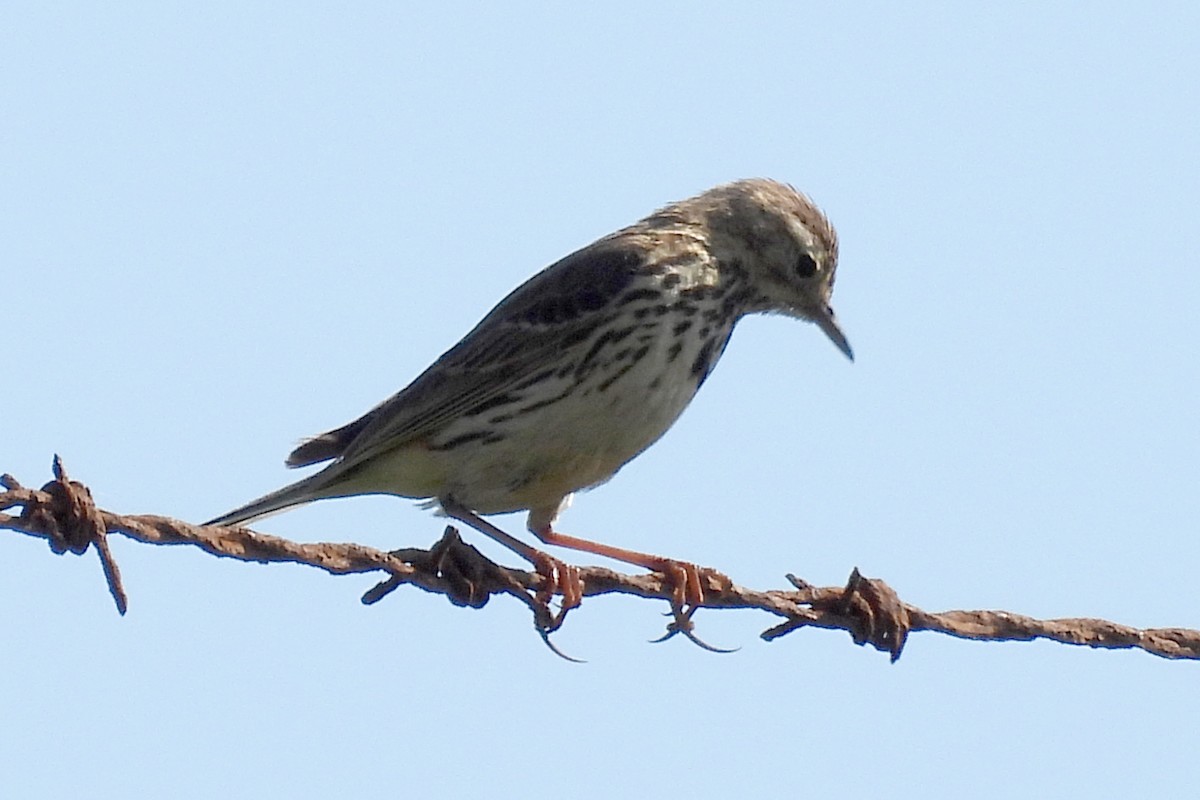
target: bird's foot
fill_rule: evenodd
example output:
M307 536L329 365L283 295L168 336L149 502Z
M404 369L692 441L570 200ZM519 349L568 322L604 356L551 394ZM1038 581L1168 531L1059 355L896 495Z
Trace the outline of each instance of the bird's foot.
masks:
M664 588L669 587L671 592L670 601L673 609L681 612L686 608L694 609L703 605L713 592L718 594L729 590L733 585L730 578L717 570L678 560L661 558L648 565L649 568L662 574L664 579Z
M586 662L566 654L550 639L550 635L561 627L568 612L581 604L584 586L579 568L539 551L534 551L531 557L535 572L541 579L541 584L534 595L532 606L535 616L535 626L543 642L552 652L565 660L575 663ZM554 612L549 604L556 593L563 596L558 612Z
M534 597L534 604L538 628L543 637L561 627L567 613L581 604L584 586L579 568L562 561L530 546L502 530L450 497L439 498L439 503L446 514L467 524L488 536L529 561L541 580ZM563 599L559 611L553 614L549 605L554 594L561 594Z
M731 649L718 648L703 641L694 633L695 627L692 618L697 609L704 605L714 591L719 594L733 588L731 579L716 570L691 563L669 559L662 559L652 566L664 576L664 585L671 588L671 615L674 619L667 627L667 632L653 643L664 642L680 633L698 646L711 652L722 653L734 652L737 648Z
M542 580L534 598L546 611L546 622L543 628L544 634L549 634L561 627L567 613L581 604L584 589L584 585L579 568L540 551L534 551L531 557L535 572ZM563 597L557 613L550 612L549 604L555 594L559 594Z

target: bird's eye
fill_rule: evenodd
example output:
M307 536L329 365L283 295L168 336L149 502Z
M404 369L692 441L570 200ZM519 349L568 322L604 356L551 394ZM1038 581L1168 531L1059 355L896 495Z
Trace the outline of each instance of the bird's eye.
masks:
M815 259L810 255L806 253L802 253L797 260L795 268L796 275L801 278L810 278L816 273L818 268Z

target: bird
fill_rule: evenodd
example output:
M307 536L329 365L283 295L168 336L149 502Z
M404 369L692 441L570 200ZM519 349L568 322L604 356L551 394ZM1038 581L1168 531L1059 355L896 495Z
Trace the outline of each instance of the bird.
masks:
M207 525L240 526L281 510L323 499L382 493L423 501L492 538L528 560L544 579L541 598L562 594L561 615L579 604L583 593L578 569L506 532L483 517L527 510L527 528L540 542L605 556L663 574L672 587L674 609L703 602L705 575L721 575L686 562L570 536L556 530L557 519L575 493L604 483L669 430L713 371L739 319L753 313L779 314L814 323L849 360L854 354L830 306L839 250L835 228L809 197L783 182L759 178L729 182L667 206L556 261L509 293L472 330L404 388L354 421L301 442L285 461L291 469L329 462L322 470L209 521Z

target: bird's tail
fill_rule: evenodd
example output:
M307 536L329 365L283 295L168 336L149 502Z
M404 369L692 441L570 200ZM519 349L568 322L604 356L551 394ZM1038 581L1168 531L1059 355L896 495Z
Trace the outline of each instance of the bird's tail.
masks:
M206 522L205 525L222 526L238 525L259 519L291 507L329 496L323 490L328 482L328 476L320 472L265 495L231 511Z

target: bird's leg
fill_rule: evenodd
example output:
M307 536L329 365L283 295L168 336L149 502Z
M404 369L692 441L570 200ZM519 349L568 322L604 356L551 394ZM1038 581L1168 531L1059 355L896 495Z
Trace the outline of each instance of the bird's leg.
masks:
M718 571L691 563L612 546L559 533L553 530L551 523L529 528L542 542L603 556L661 573L665 584L671 588L671 613L674 619L665 636L655 641L664 641L680 633L697 645L712 652L727 653L732 651L714 647L697 638L691 618L696 609L705 602L705 584L716 584L718 591L726 591L732 588L732 580Z
M529 528L545 545L555 545L606 557L662 574L662 581L671 588L671 614L674 619L667 627L667 635L654 642L664 642L680 633L702 648L714 652L732 652L709 644L696 635L691 617L704 602L704 585L716 584L720 592L734 588L731 579L716 570L682 561L625 549L559 533L549 523L539 528Z
M536 597L539 602L547 605L555 592L562 595L562 605L558 614L552 617L550 631L555 630L560 626L567 612L581 604L583 593L583 582L578 567L566 563L519 540L468 509L449 499L442 499L440 504L447 515L468 525L491 538L524 558L533 565L536 573L544 579Z
M705 582L715 582L722 591L732 586L732 581L720 572L691 563L612 546L556 532L550 525L530 529L543 543L560 546L606 557L661 573L672 592L672 608L685 625L687 620L680 617L685 607L695 607L703 604L705 599Z

